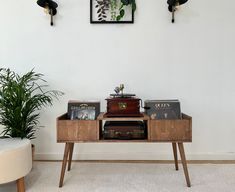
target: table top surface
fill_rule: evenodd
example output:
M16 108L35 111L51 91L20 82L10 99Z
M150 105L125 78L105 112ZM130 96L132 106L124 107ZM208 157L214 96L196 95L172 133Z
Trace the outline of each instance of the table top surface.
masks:
M2 153L10 150L14 150L19 148L24 147L28 145L31 145L31 141L29 139L13 138L2 138L4 139L0 139L0 153Z
M106 117L104 112L102 112L98 115L97 120L104 120L119 121L127 121L134 120L132 121L139 120L148 120L150 119L148 115L144 113L140 113L144 116L140 117Z

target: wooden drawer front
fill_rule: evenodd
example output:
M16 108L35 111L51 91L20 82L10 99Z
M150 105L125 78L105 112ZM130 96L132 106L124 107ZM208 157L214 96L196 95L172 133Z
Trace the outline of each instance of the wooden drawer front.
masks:
M98 130L97 121L95 120L59 120L57 123L57 142L74 141L97 141L98 139Z
M150 140L153 141L178 141L191 142L192 140L192 135L191 120L186 120L182 119L184 120L150 120Z

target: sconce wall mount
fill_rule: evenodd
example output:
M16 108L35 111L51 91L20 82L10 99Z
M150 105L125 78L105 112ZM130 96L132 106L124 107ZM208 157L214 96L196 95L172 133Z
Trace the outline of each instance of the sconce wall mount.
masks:
M57 11L56 9L58 6L59 5L55 2L51 0L38 0L37 3L40 7L42 7L49 13L51 18L51 22L50 23L52 27L54 23L53 22L53 16L56 15Z
M175 20L174 15L174 14L177 9L176 7L181 5L187 2L189 0L167 0L168 5L168 9L171 13L172 11L172 22L173 24Z

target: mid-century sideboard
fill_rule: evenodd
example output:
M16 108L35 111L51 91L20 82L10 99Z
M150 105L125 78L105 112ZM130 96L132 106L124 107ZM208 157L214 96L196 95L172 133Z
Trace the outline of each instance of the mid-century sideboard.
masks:
M147 115L143 113L143 117L115 117L109 118L104 116L104 113L100 113L96 120L71 120L67 119L67 113L57 118L57 143L65 143L64 155L62 165L59 187L62 187L67 163L68 161L68 172L71 168L71 164L72 158L73 153L74 143L91 142L104 142L108 144L115 142L136 142L134 143L140 142L153 143L161 142L172 143L173 152L175 165L175 169L178 170L177 144L178 145L186 181L188 187L192 186L191 185L190 180L188 172L183 143L186 142L192 142L192 117L182 113L182 119L172 120L153 120ZM102 137L103 125L103 121L144 121L147 126L147 135L146 139L140 140L107 140Z

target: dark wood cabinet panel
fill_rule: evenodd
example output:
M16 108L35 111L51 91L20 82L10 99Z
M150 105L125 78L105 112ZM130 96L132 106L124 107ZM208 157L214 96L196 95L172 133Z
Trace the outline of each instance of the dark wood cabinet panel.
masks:
M179 141L186 142L191 142L192 140L192 119L191 117L184 114L183 113L183 118L178 120L150 120L149 127L150 125L150 141L154 141L165 142L169 141L170 142L175 142Z
M63 115L57 119L57 142L68 142L85 141L83 142L90 141L98 141L99 137L99 132L98 134L99 129L98 122L97 120L66 120L66 115Z

